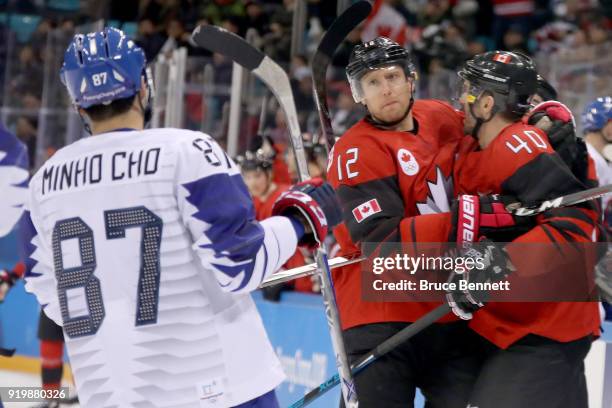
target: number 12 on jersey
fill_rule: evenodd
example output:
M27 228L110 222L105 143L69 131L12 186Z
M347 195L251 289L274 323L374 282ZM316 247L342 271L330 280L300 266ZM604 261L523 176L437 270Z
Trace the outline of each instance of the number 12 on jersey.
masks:
M100 281L94 274L97 264L93 231L81 218L77 217L58 221L53 229L52 246L58 293L65 333L71 338L95 334L104 320L105 312ZM104 211L106 239L125 238L126 229L140 227L142 231L140 250L140 267L138 284L135 326L157 323L160 276L160 266L159 257L163 225L162 219L143 206ZM88 313L84 316L70 317L68 305L68 292L71 288L84 290ZM61 242L69 239L77 239L82 265L64 268Z
M345 162L346 174L347 179L350 179L359 175L359 171L355 171L351 170L351 166L358 160L358 156L359 152L358 148L351 148L346 150L346 155L349 156ZM339 154L337 160L337 166L338 180L343 180L342 158L342 154Z

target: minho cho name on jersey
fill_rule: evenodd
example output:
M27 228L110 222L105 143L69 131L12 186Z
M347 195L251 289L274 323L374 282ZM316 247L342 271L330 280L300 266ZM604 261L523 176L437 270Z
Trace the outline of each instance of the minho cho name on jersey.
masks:
M132 179L155 174L158 169L161 148L157 147L144 150L126 151L119 151L111 153L101 153L80 157L74 160L57 164L47 165L43 172L42 179L42 195L53 192L67 190L73 188L96 184L102 181L109 182Z

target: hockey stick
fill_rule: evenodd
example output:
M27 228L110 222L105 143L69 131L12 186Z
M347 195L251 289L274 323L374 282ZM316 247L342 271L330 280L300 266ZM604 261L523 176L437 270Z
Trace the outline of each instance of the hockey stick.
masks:
M315 273L317 267L317 263L311 263L306 265L275 273L261 283L259 287L262 288L272 286L299 278L305 276L309 276ZM345 257L339 256L328 260L330 269L333 269L359 262L360 262L366 258L356 256L358 257Z
M347 9L338 17L333 22L323 37L311 61L311 68L313 76L313 91L320 122L322 135L329 151L335 142L326 96L326 73L335 52L338 47L350 32L358 26L361 22L367 18L372 8L372 4L368 1L363 0L355 3Z
M417 334L450 312L450 308L448 304L444 303L422 317L386 340L357 361L352 367L352 375L356 376L372 363L394 349L398 346ZM337 385L340 381L340 377L336 374L309 392L302 398L288 407L291 408L299 408L307 405Z
M529 216L544 212L550 209L569 206L595 199L612 192L612 184L608 184L600 187L584 190L554 199L544 201L538 205L532 206L524 206L520 203L514 203L507 206L507 210L518 216Z
M299 180L306 180L310 178L299 124L293 96L288 76L284 70L272 60L240 37L226 30L215 26L203 25L197 27L192 34L193 41L199 46L228 57L250 71L266 84L278 100L285 113L289 127L290 139L297 165ZM316 256L326 314L339 375L342 380L342 394L347 408L358 408L358 401L342 337L341 327L334 293L331 278L331 271L329 267L326 250L321 246L317 251Z
M589 189L574 193L551 200L545 201L535 206L524 206L520 203L512 203L507 206L507 210L513 214L519 216L530 216L555 208L570 206L598 198L604 195L612 192L612 184L596 188ZM264 287L276 285L302 277L312 275L316 270L316 264L312 263L300 267L294 268L274 274L263 282L259 287ZM333 269L363 261L366 257L354 256L352 257L336 257L329 260L330 269ZM610 294L612 295L612 288Z

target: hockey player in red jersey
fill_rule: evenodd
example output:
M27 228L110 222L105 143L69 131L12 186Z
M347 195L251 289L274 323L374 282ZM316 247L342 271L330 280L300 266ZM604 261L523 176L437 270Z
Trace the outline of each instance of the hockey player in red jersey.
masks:
M503 127L497 128L501 116L508 120L505 127L519 120L529 106L529 96L535 89L535 69L527 67L534 74L519 89L498 91L485 116L466 105L467 119L446 104L436 101L414 101L412 96L415 74L405 50L388 40L380 38L355 48L347 72L355 100L366 104L369 115L344 134L336 145L329 166L328 178L336 188L342 204L345 222L334 231L344 255L358 252L360 242L440 242L457 240L461 201L449 208L448 199L453 196L452 178L455 154L460 147L465 155L478 148L474 140L464 136L464 128L476 136L483 128L489 143ZM415 386L421 387L430 407L466 406L478 376L482 379L483 347L492 344L482 339L487 329L499 335L495 348L502 349L536 329L517 330L518 337L513 337L514 328L502 327L492 318L473 319L469 327L476 327L483 320L481 331L466 330L465 322L452 322L455 316L447 316L441 321L449 324L436 324L398 348L357 377L357 391L363 406L412 407ZM463 177L455 190L464 193L503 193L517 196L526 202L535 202L576 191L583 188L561 162L547 143L546 135L530 127L530 134L542 150L532 158L547 153L530 166L539 178L527 177L517 170L527 162L500 156L485 164L475 156L463 172L459 165L455 177ZM366 302L362 300L360 266L349 266L334 272L334 280L349 357L354 360L431 309L436 304L410 303ZM549 242L547 233L564 239L576 221L582 230L593 231L592 218L573 208L540 219L538 223L550 223L530 233L529 237ZM480 234L513 239L536 225L505 213L493 219L504 219L505 223L480 223ZM567 324L572 337L580 331L577 357L579 361L593 327L589 314L582 325ZM463 294L452 294L454 313L469 318L476 305L466 304ZM473 197L480 205L480 214L499 207L500 197ZM533 187L544 178L552 185L543 190ZM513 180L518 185L504 189L500 186L506 178ZM503 83L508 87L517 85L506 78ZM569 236L580 241L580 233ZM520 183L520 176L526 179L525 184ZM517 112L505 112L509 107ZM501 59L511 57L502 53Z
M585 189L584 184L574 177L552 148L546 135L539 129L521 122L520 118L529 108L529 94L536 88L536 71L531 60L519 54L507 52L490 52L476 56L465 63L459 74L463 80L462 105L465 116L464 130L476 139L470 147L469 142L464 144L455 167L455 190L461 194L492 193L516 196L521 202L536 202ZM599 318L597 302L542 302L529 303L490 303L473 315L469 326L488 341L483 345L484 362L470 398L471 406L506 408L524 406L586 408L588 404L583 362L593 337L598 334ZM568 242L577 245L591 243L599 237L598 212L588 203L583 206L556 209L545 212L535 228L513 240L513 243L548 243L550 257L542 256L541 263L523 262L524 254L511 253L512 262L517 266L517 274L535 272L548 273L551 279L568 279L572 277L550 274L551 265L572 255L554 251L555 245L567 252ZM456 237L460 242L463 212L458 211ZM458 208L466 197L461 195Z

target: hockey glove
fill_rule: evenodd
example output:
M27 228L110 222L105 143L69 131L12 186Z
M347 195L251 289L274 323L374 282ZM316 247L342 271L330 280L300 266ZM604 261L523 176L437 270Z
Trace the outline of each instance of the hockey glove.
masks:
M13 286L20 276L14 272L10 272L5 270L0 270L0 302L4 301L4 299L9 289Z
M466 195L461 195L453 203L451 208L452 222L452 227L449 241L461 244L465 242L475 242L484 236L495 242L509 242L533 228L536 224L535 217L515 216L507 210L507 205L519 201L512 197L494 194L486 196Z
M577 177L580 180L585 180L588 164L586 147L582 139L576 137L576 131L575 120L571 110L561 103L556 101L547 101L539 104L532 110L528 119L528 124L535 126L546 132L552 147Z
M489 291L478 287L478 284L499 282L503 279L511 272L515 270L505 250L499 247L489 240L484 239L474 246L471 246L466 250L461 251L461 258L472 258L475 260L474 264L478 265L480 261L484 268L480 269L476 267L459 272L458 271L452 272L449 281L455 284L455 289L448 291L446 295L446 299L454 314L464 320L468 320L472 318L474 312L483 307L489 296Z
M314 250L322 244L330 228L340 223L342 219L341 209L335 193L332 187L321 179L312 179L295 185L291 189L281 194L273 205L272 214L287 216L297 221L304 226L304 234L298 244Z

